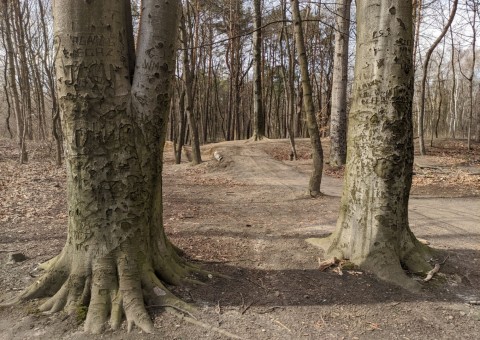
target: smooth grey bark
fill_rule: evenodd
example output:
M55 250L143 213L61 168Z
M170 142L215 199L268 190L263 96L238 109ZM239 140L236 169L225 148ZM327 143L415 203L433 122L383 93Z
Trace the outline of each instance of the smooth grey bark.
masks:
M347 96L348 74L348 56L349 36L350 22L351 0L341 0L336 2L336 24L334 62L332 85L331 108L330 139L331 144L330 151L330 166L337 167L344 165L346 160L346 141L347 119Z
M413 76L414 72L412 58L413 43L412 2L401 0L386 1L369 0L357 3L357 44L352 106L350 111L347 144L347 160L339 218L334 233L326 239L311 239L310 242L325 249L327 257L333 256L350 261L377 274L380 278L407 288L416 289L419 284L408 278L404 272L402 266L414 273L424 272L432 269L427 261L431 256L429 249L418 242L408 226L408 201L412 179L413 157L413 131L412 116Z
M291 0L291 7L294 24L295 40L301 74L301 82L303 93L303 103L306 114L308 131L312 148L313 170L310 178L308 192L310 196L315 197L321 194L320 190L323 168L323 151L317 122L316 120L314 106L312 96L312 89L308 67L308 62L306 54L304 37L303 35L302 20L300 14L298 0Z
M167 239L163 229L162 188L162 161L175 63L176 37L180 7L178 1L158 2L154 0L144 0L137 46L137 57L134 65L131 31L129 23L130 2L126 0L106 1L88 1L64 0L53 3L54 21L56 78L66 149L68 211L68 232L66 244L60 254L41 266L47 271L21 294L15 302L45 296L52 296L39 307L43 311L76 313L79 307L88 306L85 324L86 332L100 333L108 322L112 329L118 329L125 314L129 331L135 325L147 333L155 332L145 305L186 306L172 295L162 282L177 284L185 280L188 273L198 271L180 258L175 247Z
M261 0L254 0L254 22L253 45L253 55L254 75L253 73L254 81L254 91L253 108L254 112L253 114L254 118L253 137L254 140L261 140L265 135L265 116L263 108L262 83L262 28L261 30L262 23Z
M426 151L424 139L424 127L425 105L425 98L426 86L428 71L429 64L431 57L432 53L448 31L452 23L455 16L457 10L458 0L454 0L452 8L447 23L440 34L429 49L428 49L424 59L422 74L422 79L420 91L420 110L418 114L418 131L419 147L419 151L421 155L426 155Z

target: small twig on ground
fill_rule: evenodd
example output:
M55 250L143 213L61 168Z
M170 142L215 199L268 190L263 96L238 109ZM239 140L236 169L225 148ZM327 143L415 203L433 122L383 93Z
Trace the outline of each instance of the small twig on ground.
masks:
M265 286L257 283L254 281L248 278L246 278L244 279L256 285L261 288L266 292L267 292L267 290ZM263 282L262 283L263 285Z
M439 272L440 268L440 265L446 264L445 263L449 257L449 255L447 255L443 261L435 264L433 269L428 272L426 278L422 281L426 282L430 281L437 272Z
M421 165L417 163L416 162L415 166L421 169L426 169L442 171L444 170L442 168L437 166Z
M322 314L320 314L320 317L324 326L326 326L326 323L324 319Z
M279 321L275 319L273 319L271 320L277 323L290 332L291 332L291 329L290 329L282 323Z
M266 309L262 311L258 311L258 314L264 314L272 312L276 309L278 308L282 309L286 308L283 306L273 306L271 307Z
M473 305L480 305L480 300L476 300L478 301L469 301L468 304Z
M242 310L241 315L245 314L245 312L255 303L252 301L249 303L248 303L246 307Z
M204 328L208 330L211 330L216 332L229 338L242 340L245 339L241 337L227 331L195 319L184 315L173 309L166 308L166 310L170 313L176 316L185 321Z
M380 325L376 323L371 322L367 322L367 324L371 327L370 330L372 331L377 330L381 330Z
M422 281L426 282L430 281L433 277L440 269L440 264L436 263L438 264L435 264L434 268L428 272L426 278Z
M438 264L442 265L445 264L448 259L449 259L450 255L447 255L444 260L440 263Z
M242 303L241 307L244 308L245 304L245 302L243 294L240 292L241 300L242 298Z

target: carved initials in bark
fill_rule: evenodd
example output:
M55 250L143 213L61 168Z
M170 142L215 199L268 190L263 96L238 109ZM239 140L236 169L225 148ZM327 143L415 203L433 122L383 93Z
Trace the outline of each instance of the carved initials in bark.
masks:
M335 232L326 240L311 239L310 242L325 249L327 258L334 256L343 259L349 259L354 263L372 271L385 280L413 289L418 288L418 284L405 275L402 266L413 272L427 272L432 268L426 261L431 257L430 250L424 245L420 244L410 230L408 223L408 201L412 178L413 152L412 104L413 90L412 45L412 2L400 0L385 1L369 0L357 3L357 47L353 99L350 115L347 148L347 161L340 213Z
M174 59L179 5L177 1L161 2L144 0L138 41L137 66L132 80L132 66L134 62L130 1L86 1L67 0L54 2L57 85L66 145L69 217L67 242L61 254L42 265L47 273L20 295L17 301L49 295L54 295L41 305L41 310L55 312L63 309L72 314L82 305L89 306L84 329L90 332L102 332L109 317L111 327L117 330L125 313L129 331L134 324L147 332L154 332L153 326L144 304L178 306L185 309L190 308L169 293L161 281L176 284L188 280L188 274L201 271L185 262L177 253L164 234L162 216L162 158L170 96L170 84L175 67Z

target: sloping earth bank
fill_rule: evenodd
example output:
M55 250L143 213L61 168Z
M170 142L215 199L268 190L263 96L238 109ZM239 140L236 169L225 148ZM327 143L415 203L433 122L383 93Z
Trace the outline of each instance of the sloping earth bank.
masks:
M0 309L0 339L224 339L229 337L219 329L244 339L477 339L480 332L480 306L470 303L480 300L480 176L475 175L480 157L478 149L470 154L445 153L446 145L431 156L416 159L416 175L410 207L410 222L416 235L430 242L433 247L446 250L448 257L439 274L417 295L379 281L367 273L357 270L319 272L317 264L322 252L304 242L306 238L325 235L333 230L337 216L341 186L341 171L327 168L322 189L325 195L315 200L304 196L310 165L307 140L298 141L300 161L288 161L288 142L267 140L257 143L241 141L207 145L203 149L204 164L194 167L186 163L175 165L167 147L164 180L166 230L173 242L185 251L186 257L207 269L227 275L232 279L213 278L203 286L171 287L175 293L198 307L198 325L156 309L151 309L158 331L157 335L119 332L93 336L83 334L76 318L61 314L43 315L35 312L36 301L13 308ZM41 146L30 164L20 167L14 162L12 144L2 141L0 151L0 301L8 299L34 279L30 275L36 264L56 255L64 244L66 229L64 172L45 160L49 150ZM14 251L23 252L29 259L18 263L7 263L8 255ZM216 150L223 156L221 163L211 157Z

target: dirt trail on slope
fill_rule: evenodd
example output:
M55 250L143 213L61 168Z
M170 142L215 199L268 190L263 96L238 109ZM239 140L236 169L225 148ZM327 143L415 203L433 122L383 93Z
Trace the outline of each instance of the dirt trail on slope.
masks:
M288 163L295 163L291 162L284 162L273 159L271 155L264 150L269 150L269 147L276 144L276 141L267 140L259 142L246 141L230 143L232 142L221 143L211 148L224 156L223 162L232 163L231 172L234 177L251 181L259 186L266 185L279 185L287 187L297 195L303 196L307 191L308 182L309 178L306 174L310 173L310 165L302 171ZM324 176L322 180L322 193L326 195L336 196L340 196L342 183L341 179Z
M164 171L164 218L166 231L171 240L182 249L189 260L215 272L229 275L231 279L213 277L205 286L170 287L173 292L199 308L196 316L203 326L195 325L163 312L162 308L151 308L158 335L118 332L108 332L101 336L84 335L74 319L61 314L46 316L35 312L36 302L9 309L0 309L0 339L156 339L160 336L165 339L225 339L229 338L212 327L227 331L245 339L458 339L477 339L480 332L480 307L467 302L480 300L480 197L450 198L423 197L436 192L445 197L443 187L426 186L410 200L410 223L416 235L429 241L434 248L444 249L449 257L438 275L418 294L411 294L398 287L386 284L359 269L343 270L342 275L332 271L319 272L317 264L323 253L304 241L308 238L326 235L334 229L338 212L342 182L341 175L326 166L326 172L335 176L325 175L322 182L323 197L313 199L305 195L311 164L308 155L308 141L298 141L301 160L288 162L288 141L267 140L258 143L241 141L210 144L202 148L204 163L194 167L186 163L174 165L171 148L167 147ZM33 280L28 274L37 263L57 254L64 242L66 219L64 198L58 195L64 174L55 174L37 193L13 195L18 201L15 209L6 204L6 217L0 221L0 245L6 249L24 249L29 260L15 264L6 264L7 254L0 252L1 268L0 301L16 294L17 290ZM39 211L29 217L21 216L21 207L29 201L41 200L44 196L48 197L50 222L35 223L39 215L48 213ZM21 181L31 187L50 168L35 163L25 173L39 169L40 173ZM6 181L23 175L10 170L1 173ZM216 150L224 157L220 163L211 157ZM456 194L470 189L466 187L457 187ZM0 161L0 169L7 163Z

